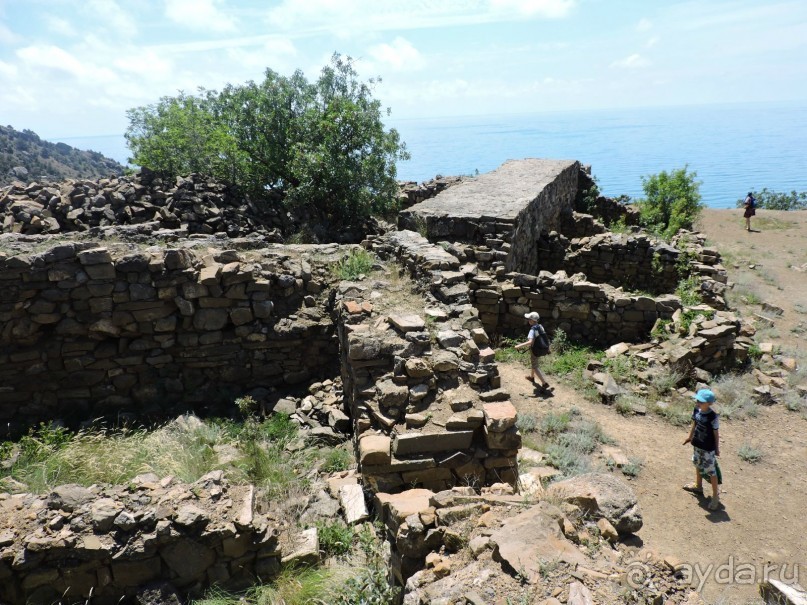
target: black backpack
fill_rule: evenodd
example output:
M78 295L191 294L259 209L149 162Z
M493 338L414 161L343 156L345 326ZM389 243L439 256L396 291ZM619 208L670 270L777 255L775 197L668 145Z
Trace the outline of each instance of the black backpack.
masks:
M531 350L534 356L544 356L548 354L550 349L550 341L545 331L541 325L537 325L537 332L536 336L533 340Z

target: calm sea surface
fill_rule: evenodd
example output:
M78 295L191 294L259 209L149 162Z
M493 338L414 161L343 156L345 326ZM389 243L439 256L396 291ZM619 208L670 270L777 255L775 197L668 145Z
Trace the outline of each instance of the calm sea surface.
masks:
M603 193L612 196L627 194L633 197L642 196L641 177L687 166L697 173L704 202L712 208L731 208L747 191L768 188L775 191L807 191L807 103L744 104L525 114L402 120L391 120L388 125L397 128L413 159L398 165L398 179L424 181L438 175L474 174L490 171L506 160L534 157L578 160L590 165ZM99 137L77 137L54 139L82 149L93 149L125 164L128 154L122 134Z

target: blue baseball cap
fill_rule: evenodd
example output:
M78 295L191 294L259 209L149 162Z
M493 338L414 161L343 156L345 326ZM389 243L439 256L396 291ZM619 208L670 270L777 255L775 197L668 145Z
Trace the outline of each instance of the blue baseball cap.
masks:
M716 397L712 391L708 389L701 389L692 397L696 400L701 403L711 403L715 401Z

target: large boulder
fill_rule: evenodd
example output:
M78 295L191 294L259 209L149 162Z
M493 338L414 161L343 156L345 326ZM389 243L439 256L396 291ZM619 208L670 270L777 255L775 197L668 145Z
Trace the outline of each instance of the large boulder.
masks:
M574 504L594 516L607 519L621 535L635 533L642 527L643 521L637 498L631 487L622 479L607 473L590 473L554 483L550 488L549 493L559 497L566 501Z

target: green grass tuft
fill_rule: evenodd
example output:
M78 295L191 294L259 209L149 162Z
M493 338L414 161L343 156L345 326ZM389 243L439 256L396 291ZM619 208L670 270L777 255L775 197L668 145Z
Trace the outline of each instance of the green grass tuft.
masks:
M372 253L362 248L356 248L351 251L349 255L337 263L334 268L335 275L340 279L345 280L357 280L360 276L369 274L375 262L375 258Z

